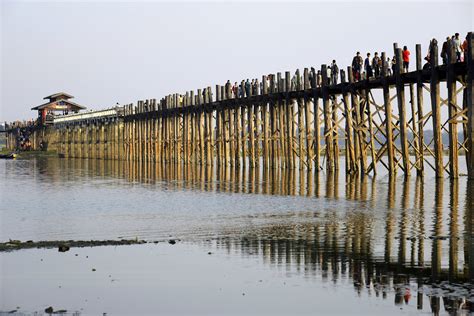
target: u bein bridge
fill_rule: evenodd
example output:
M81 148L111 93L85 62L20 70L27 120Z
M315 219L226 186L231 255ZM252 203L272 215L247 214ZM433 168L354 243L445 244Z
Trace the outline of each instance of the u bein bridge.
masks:
M416 71L404 73L402 65L402 50L394 43L396 63L393 74L388 75L387 53L382 53L382 69L380 77L355 81L351 67L340 71L340 84L329 84L326 65L321 66L322 82L317 85L315 72L306 68L301 72L297 69L294 83L290 72L263 75L260 86L247 92L245 96L233 94L229 84L169 95L160 100L150 99L127 105L113 115L59 121L48 127L31 127L34 150L44 143L64 157L137 161L184 165L254 167L335 171L341 168L340 162L344 160L346 172L350 174L376 174L380 167L387 169L389 175L395 175L400 169L406 177L413 172L421 176L427 168L433 169L437 177L444 177L447 173L452 179L461 176L464 164L470 179L474 177L474 36L470 32L467 37L468 49L463 62L457 62L454 48L449 42L447 65L439 65L438 43L432 42L429 51L429 65L423 67L421 45L416 44ZM9 125L7 135L7 147L15 150L18 128ZM426 110L425 94L429 94L430 111ZM445 135L449 138L448 144L442 143ZM241 81L240 88L245 91L245 82ZM426 135L431 129L433 136Z

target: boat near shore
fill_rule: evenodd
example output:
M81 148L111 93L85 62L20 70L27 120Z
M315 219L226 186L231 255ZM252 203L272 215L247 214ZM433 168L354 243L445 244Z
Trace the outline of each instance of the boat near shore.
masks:
M17 158L17 154L15 153L7 153L5 154L0 154L0 159L13 159Z

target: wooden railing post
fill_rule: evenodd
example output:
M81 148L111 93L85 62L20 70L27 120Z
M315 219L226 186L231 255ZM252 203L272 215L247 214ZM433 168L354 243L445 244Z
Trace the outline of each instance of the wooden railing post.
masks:
M466 153L466 156L468 168L468 175L469 179L474 179L474 35L471 31L466 38L468 46L467 53L465 56L467 68L466 93L466 102L468 117L468 132L467 145L468 153Z

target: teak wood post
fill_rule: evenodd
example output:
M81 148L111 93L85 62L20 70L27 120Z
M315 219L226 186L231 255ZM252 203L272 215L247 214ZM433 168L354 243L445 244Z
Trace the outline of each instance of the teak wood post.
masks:
M277 85L279 94L278 99L279 97L278 106L278 126L279 146L278 146L280 161L280 167L287 168L286 144L285 137L286 133L285 120L285 113L286 115L285 106L286 104L284 96L284 79L283 81L280 71L277 74Z
M284 84L285 100L284 107L285 105L285 127L284 131L286 144L286 154L285 152L286 160L286 168L290 168L290 169L294 167L292 163L293 148L292 131L292 125L293 119L291 111L292 104L292 100L290 98L291 79L290 76L291 76L289 71L286 71L285 74Z
M334 168L336 171L339 170L339 147L338 140L339 126L338 121L339 121L337 112L338 110L337 95L332 96L332 131L333 151Z
M310 95L306 92L310 89L309 72L308 68L304 69L303 77L304 99L304 115L305 119L304 134L305 140L306 158L305 158L307 170L312 171L312 146L311 142L312 138L311 131L310 111L312 104L310 100ZM300 156L300 160L304 159Z
M373 116L372 114L370 101L369 97L371 94L371 93L369 88L366 89L366 109L368 117L369 129L370 145L371 149L372 171L375 176L377 174L376 165L377 161L376 154L375 141Z
M395 77L396 83L397 98L399 117L400 138L403 166L405 176L410 176L410 164L408 147L407 134L406 105L405 107L405 95L404 86L401 75L403 70L402 63L403 59L402 56L402 52L400 48L394 50L396 61Z
M248 133L248 127L246 124L246 111L244 95L245 95L245 84L243 80L242 80L240 85L241 89L241 94L240 98L241 98L240 104L241 112L241 118L240 116L241 121L240 125L241 125L241 140L242 160L242 165L244 169L246 168L247 164L247 138L246 133Z
M458 178L458 142L457 119L456 115L457 115L456 78L454 72L454 64L456 60L456 54L455 56L454 46L451 41L448 41L447 61L446 74L447 85L448 95L448 104L449 148L449 168L450 178Z
M296 88L298 95L297 101L298 111L298 122L297 126L298 138L298 150L299 166L299 170L303 170L306 163L306 159L304 152L304 139L306 136L306 132L304 126L303 120L304 116L304 100L300 94L303 89L303 84L300 79L300 73L298 68L296 71Z
M241 147L241 127L240 123L241 119L241 109L240 102L236 100L240 97L238 94L238 87L237 90L234 97L235 97L234 106L234 123L235 145L235 154L234 158L235 164L236 167L240 167Z
M199 162L201 166L204 164L204 153L205 155L204 146L204 135L203 126L202 122L203 118L202 94L202 90L198 88L197 93L197 108L198 106L197 113L197 128L199 140Z
M262 78L262 85L263 91L261 92L263 101L262 103L261 110L262 125L263 129L262 131L263 135L263 165L266 170L269 164L269 142L268 138L269 132L269 128L268 105L268 99L267 101L268 93L267 76L263 75Z
M466 56L467 76L465 97L466 95L467 119L467 147L468 151L466 155L468 170L468 175L469 179L474 179L474 34L471 32L469 32L466 39L467 40L468 48Z
M331 114L329 106L329 96L327 88L327 66L323 64L321 68L322 78L322 83L321 87L323 100L324 120L325 149L326 159L326 167L327 171L333 171L334 169L333 148L332 129L331 118Z
M216 85L216 101L218 105L216 109L216 160L217 165L220 166L222 162L222 139L221 132L222 134L221 113L222 109L220 104L221 100L221 90L219 85Z
M320 94L321 89L316 88L316 78L313 78L314 83L313 86L313 118L314 132L313 130L314 135L313 139L314 149L314 159L315 171L318 172L321 170L320 152L321 152L321 141L320 108L319 104Z
M248 138L249 158L249 165L251 168L255 167L255 161L254 134L254 128L253 109L253 105L250 100L252 96L252 87L250 87L250 88L247 95L247 99L246 101L248 102L247 109Z
M273 169L277 168L278 162L277 157L278 153L277 132L277 107L275 99L272 97L270 100L270 130L271 128L270 134L270 151L271 149L270 167ZM275 81L275 76L272 74L270 77L270 86L269 88L271 96L276 92Z
M260 155L259 144L260 137L259 128L259 105L258 101L254 102L253 101L254 107L254 113L253 117L254 121L253 127L254 125L254 145L253 143L254 151L254 166L257 167L259 166ZM257 88L255 92L254 98L259 95L258 88L258 82L254 84L256 84Z
M437 43L432 43L430 53L431 72L430 87L431 96L432 118L433 128L435 163L435 169L436 177L439 178L443 177L444 168L443 163L443 147L441 133L441 121L440 102L439 79L438 68L437 70L438 62L438 48Z
M418 132L417 172L417 176L423 176L424 172L424 133L423 100L423 75L422 66L421 45L417 43L416 48L416 58L417 80L416 86L417 88L417 110Z
M388 157L388 164L389 174L392 175L396 173L394 155L393 133L392 110L389 86L387 75L387 70L386 55L384 51L382 54L382 79L383 93L385 113L386 127L386 137Z
M356 170L355 164L355 160L352 133L353 133L352 129L353 125L352 118L352 110L349 103L348 89L346 85L346 77L345 72L341 69L340 73L341 79L341 83L343 84L342 93L344 106L345 116L345 124L346 142L345 146L346 168L346 173L354 173ZM352 68L348 66L348 76L352 82Z

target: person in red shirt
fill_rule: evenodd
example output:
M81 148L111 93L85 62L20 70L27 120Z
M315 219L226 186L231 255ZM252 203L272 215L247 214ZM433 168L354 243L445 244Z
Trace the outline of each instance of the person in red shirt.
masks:
M409 64L409 59L410 53L407 48L407 46L404 46L403 49L402 53L403 61L403 72L408 72Z
M402 56L403 58L403 72L408 72L408 66L410 63L410 52L406 46L403 46Z

